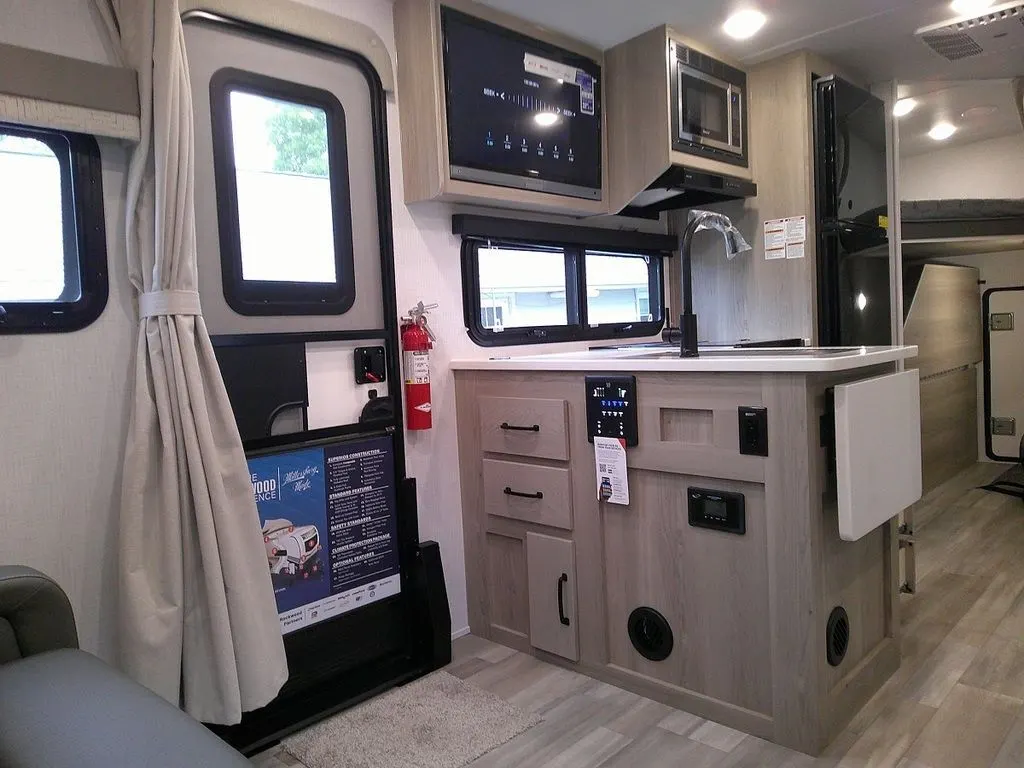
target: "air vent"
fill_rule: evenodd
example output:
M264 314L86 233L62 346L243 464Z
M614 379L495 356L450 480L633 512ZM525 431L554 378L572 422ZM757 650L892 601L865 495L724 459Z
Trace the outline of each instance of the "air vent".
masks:
M627 621L627 629L630 640L636 651L646 658L652 661L663 661L671 654L674 644L674 639L671 627L663 615L655 609L647 607L640 607L632 611Z
M1024 46L1024 0L1001 4L974 17L958 17L951 20L919 29L915 33L925 44L948 61L954 62L985 54L996 54L1005 53Z
M951 34L944 34L922 35L922 40L937 53L952 62L978 55L985 51L969 34L959 32Z
M826 651L828 663L834 667L838 667L844 659L849 648L850 634L850 624L848 614L842 606L837 606L831 613L828 619L826 629Z

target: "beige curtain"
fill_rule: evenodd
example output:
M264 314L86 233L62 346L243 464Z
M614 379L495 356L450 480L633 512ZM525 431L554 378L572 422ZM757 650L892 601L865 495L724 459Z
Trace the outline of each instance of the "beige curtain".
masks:
M127 196L127 256L130 279L138 294L140 319L132 413L126 445L120 523L120 637L122 666L131 676L204 722L237 723L243 712L263 706L276 696L288 674L273 592L244 453L199 304L193 196L194 147L191 92L177 0L96 0L96 5L119 44L125 63L139 71L142 135L130 162Z

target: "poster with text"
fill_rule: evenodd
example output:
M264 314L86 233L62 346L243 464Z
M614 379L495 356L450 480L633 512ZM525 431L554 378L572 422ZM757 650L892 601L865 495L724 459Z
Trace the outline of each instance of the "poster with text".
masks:
M288 633L399 593L400 581L397 541L397 508L392 441L388 436L250 458L248 463L283 633Z

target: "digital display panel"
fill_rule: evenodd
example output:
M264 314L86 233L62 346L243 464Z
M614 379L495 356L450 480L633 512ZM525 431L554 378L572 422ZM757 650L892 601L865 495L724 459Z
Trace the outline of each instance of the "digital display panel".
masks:
M590 198L600 199L602 172L601 161L600 66L594 61L442 6L442 17L450 163L453 176L510 186L536 187L529 182L549 182L565 186L564 194L576 194L572 188L591 191ZM466 170L494 174L487 177L467 175Z

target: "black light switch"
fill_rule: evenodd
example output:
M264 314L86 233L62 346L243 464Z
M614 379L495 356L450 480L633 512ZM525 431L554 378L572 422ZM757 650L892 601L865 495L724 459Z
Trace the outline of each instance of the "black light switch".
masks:
M373 347L359 347L354 350L355 366L355 379L357 384L372 384L383 383L386 379L385 347L379 346Z
M739 443L740 453L744 455L768 456L768 428L767 409L763 407L742 407L738 408L739 418Z

